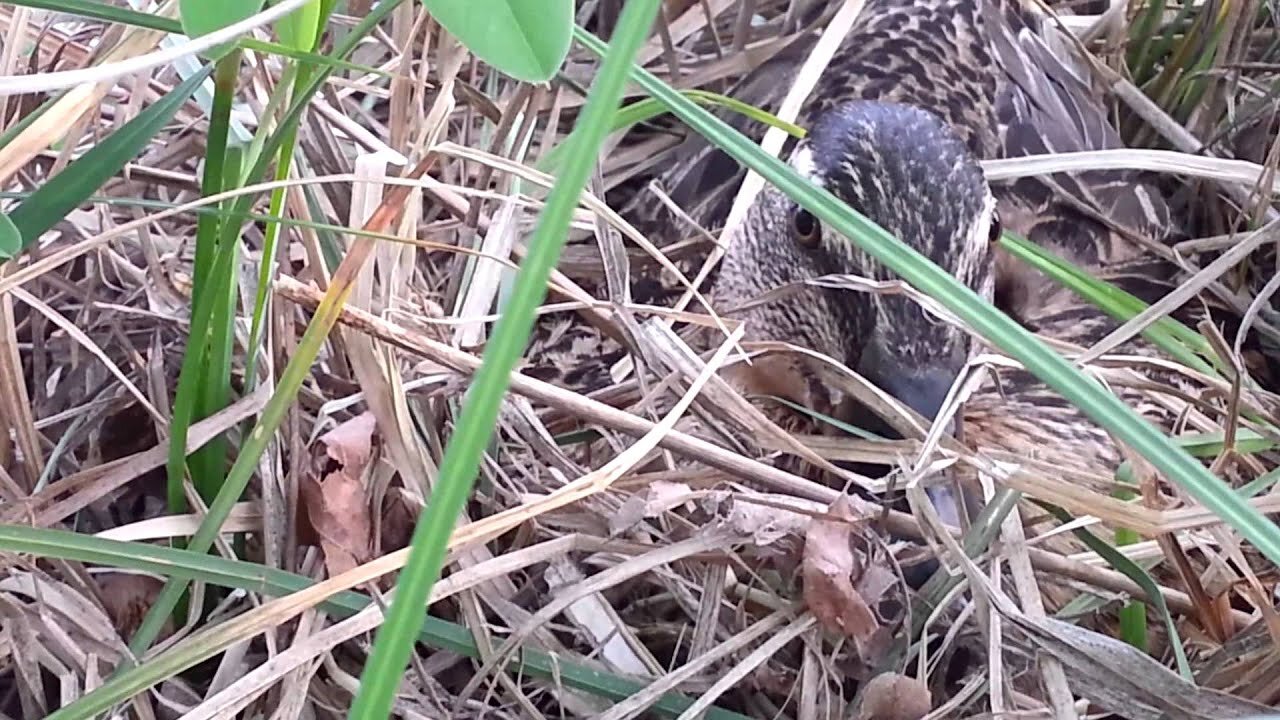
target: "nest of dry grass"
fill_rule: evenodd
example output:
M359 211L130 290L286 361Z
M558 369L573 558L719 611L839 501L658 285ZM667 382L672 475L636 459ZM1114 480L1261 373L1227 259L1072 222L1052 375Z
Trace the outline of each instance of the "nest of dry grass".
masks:
M1131 707L1126 717L1236 716L1278 702L1274 569L1208 512L1165 490L1137 507L1108 497L1109 477L1095 484L1037 467L1006 485L1068 509L1082 526L1121 525L1148 538L1125 552L1151 569L1169 619L1152 607L1148 655L1117 639L1116 609L1147 590L1087 547L1055 545L1044 516L1015 512L990 529L971 562L932 518L845 495L795 464L919 456L920 442L878 443L791 434L702 370L680 337L610 291L609 278L625 268L638 277L659 263L641 248L597 244L585 213L559 267L543 330L598 324L642 345L631 375L587 396L523 374L516 379L431 609L433 620L406 675L395 712L407 716L624 717L679 714L693 700L722 717L1066 716L1068 709ZM187 570L198 581L189 616L171 619L162 646L210 648L198 663L166 674L121 711L146 716L340 717L350 705L379 617L321 604L327 591L349 588L378 598L390 589L449 436L510 264L523 256L522 235L537 213L534 162L570 129L596 63L572 54L560 81L537 89L497 76L445 38L417 4L405 4L352 57L391 76L339 72L324 88L301 128L288 213L323 223L287 232L260 371L269 381L293 353L346 242L340 228L359 228L380 199L361 182L399 173L392 159L436 146L440 159L373 262L224 531L218 555L316 580L361 571L341 588L243 584L233 593L211 566ZM164 471L168 419L188 335L194 215L158 211L198 200L206 116L192 103L119 175L0 274L0 523L73 532L131 560L84 562L56 552L0 552L0 715L41 718L99 684L116 666L163 583L146 550L192 534L200 517L167 511ZM1132 144L1221 153L1275 166L1274 17L1256 2L1227 8L1223 38L1193 87L1176 77L1131 78L1155 95L1164 127L1120 98L1115 117ZM639 60L677 86L721 89L830 17L837 2L668 0L660 26ZM79 104L58 105L63 121L0 149L7 191L32 189L179 80L171 66L95 89ZM5 34L4 75L89 67L112 42L144 53L152 40L100 23L14 7L0 9ZM1183 258L1203 269L1271 206L1202 181L1169 183L1194 224ZM612 140L592 192L618 208L672 157L680 128L660 119ZM192 445L224 432L236 448L267 400L271 382L247 390L242 346L235 403L192 427ZM1273 242L1219 281L1264 325L1272 322ZM236 121L252 130L279 68L255 56L246 66ZM262 224L247 224L243 236L242 292L250 306L263 244ZM664 424L665 413L686 396L700 426L722 432L717 443ZM1236 483L1266 473L1271 456L1228 458L1216 467ZM1242 358L1266 387L1275 345L1267 332ZM580 2L587 27L607 35L619 2ZM675 263L706 253L709 242L699 236L657 248ZM0 99L0 116L9 127L46 98L27 96ZM1170 626L1185 646L1195 686L1176 679ZM1098 55L1114 67L1126 58L1122 44L1101 44ZM517 649L528 663L522 672L500 666ZM943 452L933 462L993 462ZM934 576L918 593L903 586ZM1212 3L1187 12L1214 16Z

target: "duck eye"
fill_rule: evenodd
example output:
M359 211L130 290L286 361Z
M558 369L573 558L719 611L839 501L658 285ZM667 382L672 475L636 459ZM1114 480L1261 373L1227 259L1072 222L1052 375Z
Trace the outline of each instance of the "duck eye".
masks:
M801 208L795 211L792 216L792 234L795 241L802 246L808 248L816 247L819 243L821 238L821 228L818 220L808 211Z

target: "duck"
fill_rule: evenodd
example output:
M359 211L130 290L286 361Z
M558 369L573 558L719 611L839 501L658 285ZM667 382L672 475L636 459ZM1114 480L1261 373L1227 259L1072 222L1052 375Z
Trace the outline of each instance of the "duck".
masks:
M910 2L903 0L869 0L796 119L800 127L811 127L838 106L855 100L918 108L937 116L978 161L1044 153L1124 147L1084 76L1086 69L1068 64L1049 50L1041 35L1050 17L1030 0L982 0ZM1108 171L1031 177L990 184L1001 226L1092 272L1144 256L1151 247L1179 241L1168 205L1153 182L1140 172ZM648 237L675 240L722 227L746 171L718 147L694 134L673 153L675 161L659 173L658 182L671 200L666 204L647 192L634 192L621 203L621 214ZM545 323L529 354L541 360L529 368L536 376L586 393L611 384L610 367L629 352L622 344L581 323L554 318ZM1044 291L1050 281L996 246L993 302L1021 322L1055 301ZM776 111L788 84L780 81L800 67L814 38L801 33L799 39L742 79L727 94L771 112ZM685 278L665 274L642 274L630 288L637 303L665 304L681 294L704 260L705 252L676 262ZM738 113L717 112L733 127L758 142L765 128ZM704 290L716 284L721 265L708 276ZM794 153L800 141L792 139L783 154Z
M1124 145L1082 72L1051 53L1041 35L1049 17L1021 0L869 0L796 119L809 132L783 149L789 167L829 191L1047 341L1087 348L1117 327L1116 320L1005 254L997 240L1009 230L1095 274L1124 282L1129 269L1147 263L1137 286L1169 288L1170 267L1152 259L1151 248L1180 238L1169 207L1151 177L1112 170L989 183L981 161L1054 151L1093 150ZM897 430L829 380L828 360L850 369L929 422L936 419L953 385L986 348L964 329L938 319L904 293L861 292L820 282L818 278L853 277L896 282L896 275L772 186L763 188L729 238L718 270L709 278L710 300L720 314L744 324L744 347L769 343L804 348L805 354L770 354L722 371L743 397L779 398L768 412L783 427L804 429L814 416L796 419L796 406L893 438ZM1025 370L1001 367L968 401L946 430L978 453L1028 459L1040 471L1062 470L1093 479L1113 477L1126 455L1114 438ZM675 205L704 229L722 225L744 171L709 143L694 137L659 178ZM609 370L628 350L583 324L560 325L555 344L540 346L532 374L596 395L614 384ZM1156 427L1173 429L1199 393L1185 373L1147 373L1147 384L1162 383L1170 392L1153 403L1150 388L1113 388ZM657 202L635 199L622 212L652 237L678 237L687 221ZM969 500L940 485L928 494L949 524L961 525ZM1127 355L1161 356L1158 349L1138 337L1116 350ZM748 77L738 86L754 92L781 84ZM749 98L772 111L780 96ZM776 79L783 70L767 65L757 72Z

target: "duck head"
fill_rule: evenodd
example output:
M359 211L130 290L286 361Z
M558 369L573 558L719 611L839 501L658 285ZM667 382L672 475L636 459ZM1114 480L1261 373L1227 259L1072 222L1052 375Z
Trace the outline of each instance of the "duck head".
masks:
M729 245L714 293L717 305L747 322L746 339L788 342L841 362L931 422L975 349L969 333L931 314L907 294L862 291L812 283L826 276L854 275L879 281L899 280L892 271L775 188L762 190ZM986 300L992 300L994 271L992 241L1001 233L994 198L976 157L951 128L937 116L916 106L879 101L852 101L834 106L818 118L807 138L790 154L789 165L813 184L821 186L946 271ZM837 413L869 429L893 435L878 417L820 380L812 358L790 355L768 357L735 370L735 379L749 392L777 395L826 413ZM781 287L800 285L799 289L757 303L752 301Z

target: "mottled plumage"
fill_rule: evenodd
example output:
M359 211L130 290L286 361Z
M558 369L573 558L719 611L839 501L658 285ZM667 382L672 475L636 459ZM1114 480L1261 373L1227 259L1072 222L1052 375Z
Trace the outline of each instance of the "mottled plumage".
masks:
M992 46L979 11L979 0L869 0L808 98L795 122L810 130L821 116L835 106L857 99L899 103L924 108L941 118L979 159L999 156L995 103L1000 85L1000 70L990 52ZM735 160L696 135L678 154L680 161L659 178L673 200L698 223L709 228L720 227L727 215L736 189L745 173ZM811 48L799 42L741 81L728 95L774 112L789 89L786 79L793 75ZM685 234L689 232L647 194L637 197L625 211L652 232ZM718 115L756 141L763 137L763 127L723 110Z
M878 280L896 279L892 273L840 235L821 227L817 220L776 189L766 188L751 207L738 235L732 237L713 296L716 307L747 322L747 340L781 340L814 350L849 366L928 416L936 410L957 373L969 359L970 339L961 330L928 317L917 303L901 295L874 294L811 286L777 301L752 305L743 313L732 312L772 289L830 275L855 274ZM911 105L856 101L834 106L819 118L807 139L792 154L791 165L812 182L828 190L875 221L984 296L991 298L990 240L995 205L980 169L963 142L938 117ZM788 358L742 366L738 376L747 390L772 392L828 413L836 410L841 400L805 379L813 375ZM802 233L812 226L811 239Z
M965 435L975 450L999 450L1030 460L1043 462L1056 471L1071 471L1099 476L1111 476L1123 460L1121 450L1105 430L1029 372L1007 368L996 371L996 380L977 390L964 407ZM1046 285L1037 296L1041 301L1025 321L1029 329L1046 338L1083 349L1091 347L1118 327L1119 323L1067 291L1051 289ZM1125 403L1159 426L1170 427L1178 413L1153 402L1149 392L1123 387L1111 387ZM1132 356L1163 357L1159 349L1138 337L1123 344L1115 353ZM1147 370L1143 378L1198 395L1175 373L1154 373ZM1122 281L1122 277L1112 276L1111 281Z
M1141 173L1130 171L1105 171L1032 177L993 183L1004 227L1083 267L1107 267L1146 255L1151 247L1175 240L1169 208L1155 186ZM1046 154L1123 148L1123 143L1087 84L1088 70L1075 64L1071 55L1051 52L1038 31L1054 21L1026 1L1004 4L1004 22L992 23L991 38L1004 73L995 104L1002 157L1013 158ZM1036 312L1037 290L1047 285L1045 277L998 252L998 293L1002 305L1020 319Z
M1087 346L1103 337L1116 323L1072 295L995 253L996 214L1006 227L1085 266L1104 266L1138 257L1144 245L1168 240L1169 212L1153 186L1127 172L1065 175L990 185L978 161L1045 152L1119 147L1119 138L1085 82L1049 52L1035 31L1041 18L1010 0L869 0L797 120L811 134L783 151L794 169L830 191L987 298L995 298L1029 328L1046 336ZM974 348L966 333L929 316L908 297L807 286L800 292L763 304L752 299L778 287L837 273L892 280L892 275L845 239L824 228L774 188L762 191L730 245L714 283L715 306L747 321L748 339L785 341L825 354L863 375L926 417L932 417ZM973 396L963 415L966 441L973 446L1041 456L1059 466L1105 475L1120 462L1120 451L1106 434L1028 373L1001 370L1001 388L992 383ZM684 160L661 177L673 200L703 226L715 229L723 222L743 173L728 156L695 140L678 155ZM774 356L737 370L732 376L746 392L779 395L828 413L843 409L840 395L819 381L808 359ZM786 90L780 68L795 67L805 54L797 47L745 80L730 94L773 110ZM681 222L648 195L637 197L626 214L653 237L684 236ZM569 363L577 377L607 384L606 373ZM621 356L620 350L584 359L600 368ZM565 362L542 363L544 377L556 375ZM1143 405L1155 421L1168 422L1170 413ZM1155 353L1139 341L1123 351ZM1142 397L1122 391L1122 397L1142 405Z
M991 55L978 0L870 0L803 107L797 123L813 132L832 108L857 100L923 108L941 120L941 132L952 134L969 150L968 160L1000 156L995 108L1000 72ZM661 174L660 181L677 205L699 224L712 230L722 225L744 172L731 158L696 136L677 155L681 160ZM577 325L566 329L551 319L531 352L538 376L572 386L586 392L608 383L607 365L623 357L623 349L604 343L595 356L585 357L565 352L572 345L582 346L593 330ZM788 85L778 79L794 70L807 54L807 46L798 43L744 79L728 94L768 109L776 109ZM669 241L690 234L689 227L648 193L642 193L623 209L623 214L654 239ZM921 196L914 190L897 198L898 202L940 213L959 210L950 202L919 202ZM655 301L669 300L683 289L670 277L662 277ZM740 115L721 113L733 126L758 139L763 129L744 121ZM875 275L875 267L844 267L844 273ZM937 177L946 177L950 168L937 169L949 160L940 157L934 165ZM874 219L883 225L902 225L883 213ZM681 267L691 277L701 261L689 261ZM848 178L869 177L863 168L845 174ZM716 284L716 292L723 295L733 282ZM915 143L909 134L899 134L897 143ZM580 368L583 361L601 366L590 370ZM551 334L562 338L560 345L547 342ZM784 159L794 151L794 141L784 152ZM916 217L917 224L935 219ZM875 153L862 154L870 162ZM930 257L946 266L935 253Z
M999 386L988 386L975 393L965 408L966 431L975 439L975 447L999 449L1025 457L1045 459L1055 467L1109 477L1123 460L1119 446L1101 427L1028 372L1003 369L998 372ZM1024 327L1040 336L1082 350L1091 348L1116 330L1121 323L1064 288L1046 280L1034 287L1034 299L1021 319ZM1202 397L1206 390L1181 372L1143 367L1137 376L1148 388L1112 386L1112 391L1150 422L1169 431L1188 404L1174 395L1152 392L1158 386L1192 398ZM1157 257L1135 257L1096 269L1096 276L1150 305L1175 289L1178 277L1176 268ZM1140 336L1121 344L1109 354L1167 360L1165 352ZM1170 317L1191 328L1223 308L1194 302L1174 310Z

